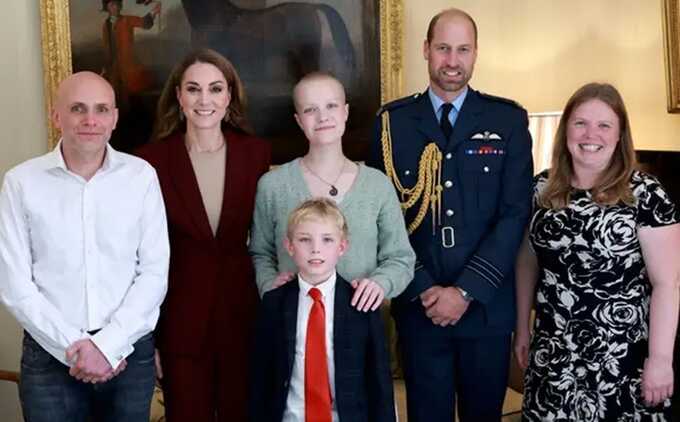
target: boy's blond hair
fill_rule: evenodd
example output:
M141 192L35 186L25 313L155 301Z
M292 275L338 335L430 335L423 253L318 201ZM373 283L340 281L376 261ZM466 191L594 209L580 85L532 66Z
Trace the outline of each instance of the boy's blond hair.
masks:
M343 239L347 239L348 235L348 228L346 223L346 219L334 201L327 198L313 198L303 202L294 209L289 216L287 226L287 235L289 240L292 240L293 233L295 229L301 222L311 220L318 220L327 221L335 225L340 232Z

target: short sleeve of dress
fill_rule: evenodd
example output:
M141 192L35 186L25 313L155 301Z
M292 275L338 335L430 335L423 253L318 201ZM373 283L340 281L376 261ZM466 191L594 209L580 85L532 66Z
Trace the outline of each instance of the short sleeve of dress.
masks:
M637 227L656 227L674 224L680 222L680 211L659 181L653 176L640 172L635 172L633 176L633 192L638 201L637 208Z
M541 207L538 202L540 196L547 183L548 179L548 170L545 170L538 174L533 177L533 190L532 199L531 220L533 220L533 217L536 213ZM536 254L533 244L530 240L529 247L532 253Z
M548 181L548 170L545 170L538 174L533 177L533 184L532 207L532 215L537 211L539 207L538 202L539 197Z

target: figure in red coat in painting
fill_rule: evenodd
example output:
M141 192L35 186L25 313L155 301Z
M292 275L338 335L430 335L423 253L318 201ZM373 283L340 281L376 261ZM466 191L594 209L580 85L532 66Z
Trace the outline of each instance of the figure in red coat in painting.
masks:
M117 96L119 107L126 109L129 104L130 96L137 94L151 87L152 83L152 76L135 57L133 48L135 28L149 29L153 26L155 18L160 14L162 4L158 1L138 1L138 3L151 4L152 6L148 14L142 17L121 14L122 0L103 0L102 5L108 16L103 25L103 40L106 56L103 75L113 86Z

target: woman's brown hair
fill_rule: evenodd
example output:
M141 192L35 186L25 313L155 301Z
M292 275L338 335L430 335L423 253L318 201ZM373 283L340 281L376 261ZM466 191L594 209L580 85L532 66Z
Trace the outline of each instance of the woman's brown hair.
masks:
M181 88L182 79L188 67L196 63L206 63L211 64L218 68L224 76L231 93L231 99L227 111L228 120L222 123L223 130L228 127L244 133L253 133L245 113L246 107L246 98L242 83L232 63L219 53L211 49L203 48L189 53L181 62L176 65L167 80L162 92L157 106L156 119L152 136L152 140L162 139L177 131L186 132L186 122L180 118L181 113L176 91Z
M574 174L572 158L567 146L567 127L572 113L579 105L594 99L600 100L609 106L618 117L620 137L618 142L606 169L600 174L595 184L590 190L594 202L603 205L612 205L622 202L628 205L635 205L635 199L630 188L630 181L636 162L628 115L622 97L615 87L606 83L589 83L578 89L568 101L561 116L555 137L552 155L552 164L547 182L538 199L539 205L546 208L564 208L570 201L571 184Z

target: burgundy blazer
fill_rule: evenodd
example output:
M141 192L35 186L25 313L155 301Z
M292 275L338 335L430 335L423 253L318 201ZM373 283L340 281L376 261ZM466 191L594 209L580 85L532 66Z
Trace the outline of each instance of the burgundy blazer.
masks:
M161 308L161 314L156 333L156 345L162 352L180 355L196 355L209 346L210 330L216 330L238 342L240 338L247 341L255 316L258 299L253 266L247 247L247 241L252 219L257 183L260 176L270 168L270 145L261 139L231 130L226 130L225 137L227 144L223 203L216 236L212 232L182 133L174 134L165 139L145 146L138 151L139 156L148 161L157 171L166 208L171 251L168 292Z

